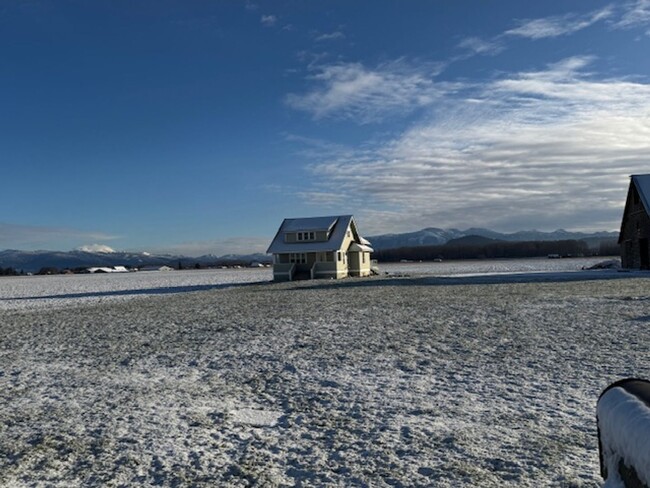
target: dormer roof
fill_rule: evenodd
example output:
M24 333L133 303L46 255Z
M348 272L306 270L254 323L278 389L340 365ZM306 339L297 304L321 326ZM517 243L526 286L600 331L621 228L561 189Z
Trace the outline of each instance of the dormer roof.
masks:
M341 217L333 216L327 217L299 218L285 219L282 226L283 232L316 231L330 231Z

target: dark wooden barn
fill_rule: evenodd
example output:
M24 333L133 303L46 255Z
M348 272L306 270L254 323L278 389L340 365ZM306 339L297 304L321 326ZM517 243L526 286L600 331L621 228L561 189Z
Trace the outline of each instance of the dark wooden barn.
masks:
M644 175L632 175L629 188L618 241L621 248L622 267L634 269L650 269L650 174Z

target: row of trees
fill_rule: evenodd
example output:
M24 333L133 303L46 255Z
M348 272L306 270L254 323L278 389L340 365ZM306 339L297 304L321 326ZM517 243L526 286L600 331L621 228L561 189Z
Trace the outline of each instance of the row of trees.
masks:
M18 271L11 267L5 268L1 268L0 266L0 276L16 276L24 273L21 272L23 271L18 272Z
M407 247L374 251L373 258L383 262L393 262L403 260L414 260L431 261L437 259L476 259L511 258L544 257L549 255L570 256L581 256L593 254L586 243L580 240L563 240L561 241L546 241L512 242L499 241L483 244L450 244L430 246Z

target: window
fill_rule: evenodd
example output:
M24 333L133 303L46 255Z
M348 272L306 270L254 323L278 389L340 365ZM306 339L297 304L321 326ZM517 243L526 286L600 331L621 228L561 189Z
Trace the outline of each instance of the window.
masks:
M342 254L339 250L337 253L337 259L339 262L342 261Z
M366 261L366 253L364 252L361 253L362 259L362 263L365 263Z
M297 241L314 241L315 239L315 232L313 231L306 231L304 232L297 232Z
M306 254L304 253L290 253L289 258L289 262L293 264L305 264L306 262Z

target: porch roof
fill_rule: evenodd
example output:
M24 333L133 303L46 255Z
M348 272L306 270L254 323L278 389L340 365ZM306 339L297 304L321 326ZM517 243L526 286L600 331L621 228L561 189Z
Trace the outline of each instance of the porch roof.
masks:
M350 245L349 250L357 252L374 252L374 251L370 246L365 244L360 244L355 242ZM366 243L367 241L369 245L369 243L367 240Z

